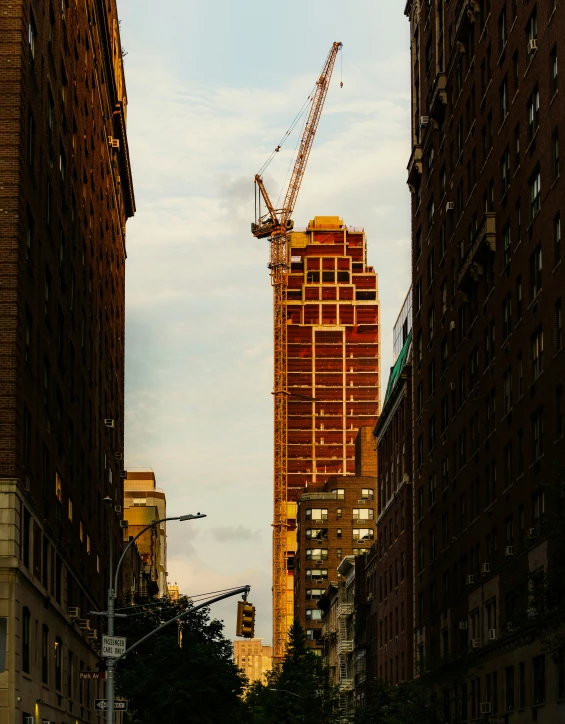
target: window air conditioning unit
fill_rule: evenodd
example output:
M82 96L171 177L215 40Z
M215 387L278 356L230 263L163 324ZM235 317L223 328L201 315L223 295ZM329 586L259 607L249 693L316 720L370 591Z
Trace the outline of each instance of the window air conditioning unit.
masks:
M127 520L120 520L120 527L124 529L128 528L129 526L129 524Z
M121 514L122 512L122 506L120 505L115 505L115 511L117 514Z
M473 575L469 575L467 576L466 577L466 585L473 585L475 582L475 576Z
M78 619L78 624L80 629L85 630L89 629L90 627L90 621L87 619Z
M104 418L104 423L105 427L109 429L113 429L115 428L115 424L114 420L110 418L106 418L105 420Z
M80 616L80 609L77 607L68 607L67 611L67 615L72 619L78 619Z
M529 39L527 47L529 55L530 54L535 52L538 48L538 43L537 38L533 39Z
M479 709L480 707L480 714L490 714L492 711L492 706L490 702L480 702Z
M453 211L455 207L454 202L447 202L446 205L446 212L451 211Z
M489 629L489 640L496 640L497 636L496 633L496 629Z
M426 115L422 116L420 116L420 128L424 128L428 127L430 121L430 117Z
M480 638L472 638L470 642L471 648L480 648L481 645Z
M127 471L125 470L121 470L120 473L120 478L124 479L127 478Z
M487 574L491 572L491 566L489 562L486 562L481 565L481 570L482 574Z
M534 528L530 528L528 531L528 538L531 539L535 539L537 536L537 530L534 526Z
M466 621L460 621L459 624L459 629L462 630L468 630L468 622Z
M506 557L513 556L513 546L510 545L505 547L505 555Z
M450 331L454 331L456 327L455 322L456 321L451 321L449 327Z

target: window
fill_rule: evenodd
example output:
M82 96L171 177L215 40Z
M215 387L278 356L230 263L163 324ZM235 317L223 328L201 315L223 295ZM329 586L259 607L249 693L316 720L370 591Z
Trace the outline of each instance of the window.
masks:
M534 251L530 259L530 278L532 295L532 300L539 294L542 288L542 249L540 244Z
M306 581L320 581L327 580L328 576L328 569L306 569Z
M564 431L564 423L563 400L563 386L556 387L556 439L563 437Z
M366 488L368 489L362 489L361 492L361 498L364 499L369 500L373 500L374 496L374 490L372 489Z
M551 147L552 153L552 165L553 179L556 180L559 176L560 169L559 148L559 141L558 128L552 133L552 143Z
M535 461L539 459L543 453L544 448L543 431L543 413L540 408L531 418L532 438L532 450L533 460Z
M353 529L353 538L357 540L368 540L374 538L374 530L367 528L362 528L358 529Z
M352 513L353 515L353 520L370 520L374 519L374 509L353 509Z
M512 330L511 315L511 297L509 293L503 302L503 341L507 339L510 334Z
M68 503L68 518L72 523L73 517L73 502L71 498L69 496Z
M552 96L557 90L558 88L558 66L557 51L557 47L558 46L554 45L551 51L550 56L550 84Z
M320 589L307 589L306 592L306 598L312 600L319 600L324 593L324 589L318 588Z
M344 499L345 497L345 490L343 489L333 489L331 492L335 494L336 494L337 499Z
M527 106L528 132L528 142L532 141L536 133L539 126L539 110L540 100L538 87L536 86L529 98Z
M55 491L57 500L62 503L62 482L58 472L56 472L56 489Z
M37 35L37 31L35 22L34 18L32 14L30 14L30 18L28 30L28 35L30 54L30 58L33 64L35 59L36 47Z
M536 381L543 371L543 329L540 327L531 339L532 363L532 381Z
M503 383L503 393L504 415L507 415L511 411L512 405L512 371L510 367L504 374Z
M57 636L54 643L55 672L55 687L58 691L62 691L62 646L63 648L62 640Z
M306 560L326 560L328 557L328 550L326 549L314 548L316 549L306 549Z
M537 29L537 11L535 7L533 11L530 16L527 27L527 37L528 41L532 41L537 39L538 32Z
M498 25L499 47L499 53L502 53L505 48L507 40L506 14L506 8L504 8L501 13L499 18Z
M35 148L35 144L36 126L35 121L33 115L30 110L28 114L28 162L29 166L33 174L33 167Z
M322 629L318 628L316 629L306 629L306 638L307 640L316 641L320 641L321 639L322 633Z
M555 317L555 348L556 352L560 351L563 346L563 323L562 302L560 297L556 302L554 307Z
M560 214L557 214L553 222L553 228L554 250L554 264L556 264L560 261L561 257L561 233Z
M533 658L533 704L536 705L541 704L545 702L545 654Z
M41 654L41 675L42 683L47 684L49 683L49 630L45 623L42 627Z
M328 520L328 509L306 509L306 520Z
M525 662L520 662L518 669L518 708L525 708L525 688L526 684L525 667Z
M90 554L91 552L91 541L90 536L91 535L87 534L86 539L86 548L87 554L91 555Z
M26 607L23 608L22 627L22 670L26 673L30 674L30 645L31 615L30 610Z
M500 87L499 96L500 94L500 104L501 120L503 123L508 114L509 110L508 87L508 82L507 77L505 77Z
M322 610L318 608L314 608L316 609L306 609L306 620L316 621L320 621L322 618Z
M540 171L538 169L531 178L529 183L530 195L530 217L533 222L540 209L541 199L541 186Z

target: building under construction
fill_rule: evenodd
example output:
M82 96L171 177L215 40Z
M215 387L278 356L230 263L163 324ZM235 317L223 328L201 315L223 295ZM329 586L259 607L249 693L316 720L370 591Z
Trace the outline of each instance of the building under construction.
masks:
M324 484L330 476L355 474L355 440L358 428L376 423L379 406L379 314L377 275L366 259L366 240L363 228L347 227L338 216L314 217L305 230L289 233L290 267L287 290L288 446L287 491L289 527L288 538L287 623L291 624L293 613L293 574L296 534L292 525L296 518L296 499L311 483Z

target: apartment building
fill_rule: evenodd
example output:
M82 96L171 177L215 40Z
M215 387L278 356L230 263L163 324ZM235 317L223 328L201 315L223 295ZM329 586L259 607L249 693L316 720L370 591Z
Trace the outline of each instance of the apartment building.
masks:
M3 518L0 558L0 650L5 651L5 668L0 673L0 723L55 721L61 724L101 721L94 709L94 697L103 695L103 682L82 680L79 673L96 669L102 620L87 615L89 610L104 610L108 578L108 539L113 536L116 555L122 546L118 511L102 503L107 496L120 506L124 492L120 476L124 418L125 225L135 210L126 131L126 95L116 2L13 0L3 3L0 15L0 160L0 399L0 506Z
M371 569L370 586L373 596L371 618L374 625L372 638L376 646L375 677L392 684L411 679L413 674L413 543L412 510L413 500L412 353L412 298L410 289L394 327L394 364L391 370L381 414L373 432L376 441L380 466L377 526L376 560L375 571Z
M565 280L561 232L564 186L558 139L565 133L565 110L558 70L564 49L565 7L556 0L433 0L407 0L405 11L410 23L412 86L412 152L408 166L408 181L412 195L412 234L414 442L415 670L435 669L452 659L468 663L467 672L445 697L445 713L455 721L472 721L484 715L502 715L514 722L557 722L565 689L562 651L547 653L539 639L522 638L516 623L528 603L528 588L519 592L517 580L547 568L550 560L546 535L546 485L555 481L556 465L564 462L563 368L563 311Z

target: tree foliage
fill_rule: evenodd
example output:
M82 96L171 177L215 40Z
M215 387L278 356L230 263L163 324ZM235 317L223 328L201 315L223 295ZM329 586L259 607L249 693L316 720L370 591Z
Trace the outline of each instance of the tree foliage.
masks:
M256 682L249 689L246 700L250 710L249 721L255 724L297 724L305 722L320 724L330 724L336 721L335 706L336 698L335 687L331 684L328 669L320 658L308 647L304 630L296 621L290 630L285 656L281 664L275 667L267 676L266 683Z
M418 681L403 682L395 686L390 685L382 681L373 681L369 690L367 706L355 709L354 724L443 724L445 720L442 709L436 702L431 689Z
M210 724L247 721L244 704L241 697L246 681L233 662L231 642L223 637L223 623L217 620L210 620L209 609L201 609L188 616L184 623L172 625L148 640L117 666L117 694L129 701L129 724ZM120 621L118 634L127 636L129 646L164 622L171 619L191 606L187 598L176 601L163 599L155 605L130 609L128 618Z

